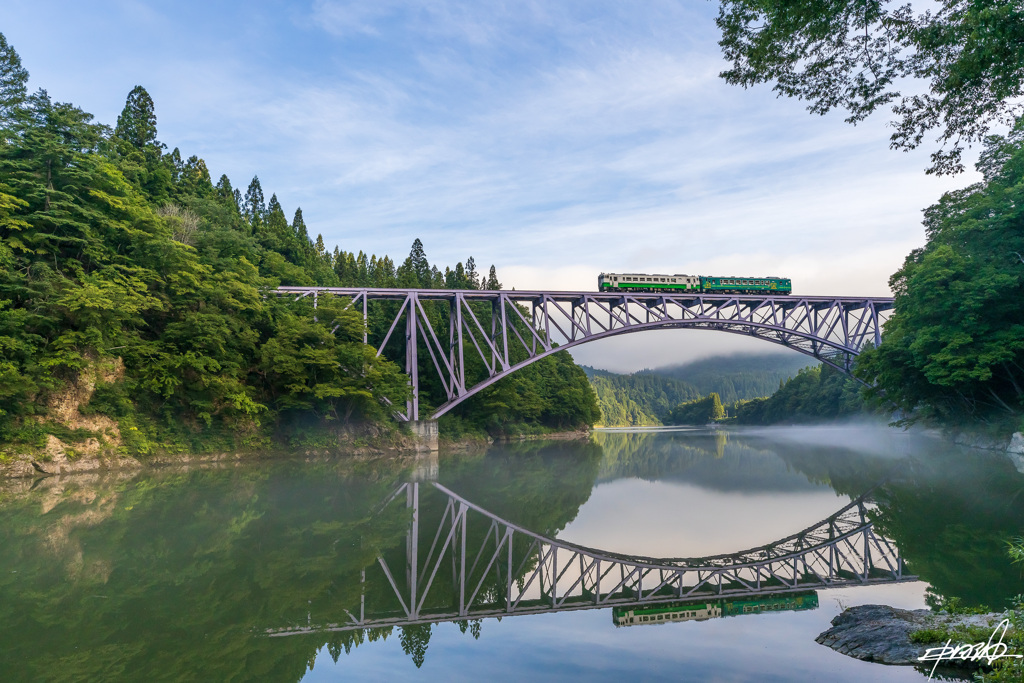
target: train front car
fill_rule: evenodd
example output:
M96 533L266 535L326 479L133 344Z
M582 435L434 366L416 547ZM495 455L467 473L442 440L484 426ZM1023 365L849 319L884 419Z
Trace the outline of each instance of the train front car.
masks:
M699 292L701 288L701 276L678 274L671 275L657 274L629 273L601 273L599 277L599 291L606 292L661 292L676 293Z
M701 292L708 293L754 294L789 295L792 291L791 279L772 276L765 277L707 276L701 276Z

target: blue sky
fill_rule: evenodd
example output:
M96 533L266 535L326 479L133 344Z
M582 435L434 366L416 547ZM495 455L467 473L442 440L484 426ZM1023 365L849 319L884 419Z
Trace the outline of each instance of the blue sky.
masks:
M31 73L31 83L113 125L131 87L141 83L155 99L161 141L204 158L215 178L225 172L242 190L257 173L267 194L276 193L288 214L300 205L312 233L322 233L327 245L404 258L414 237L423 239L430 262L451 266L471 255L485 267L494 263L504 284L518 288L594 289L599 271L784 275L792 278L797 293L885 295L888 278L909 250L924 243L920 211L947 190L975 181L973 173L947 180L924 175L928 152L905 154L888 150L885 115L852 128L840 113L812 117L801 102L775 98L767 86L746 90L726 85L717 75L726 66L716 42L715 4L707 1L517 2L307 0L300 2L63 2L4 0L0 27ZM632 336L583 346L573 353L580 361L622 371L683 360L718 352L770 350L760 343L719 334L682 331Z

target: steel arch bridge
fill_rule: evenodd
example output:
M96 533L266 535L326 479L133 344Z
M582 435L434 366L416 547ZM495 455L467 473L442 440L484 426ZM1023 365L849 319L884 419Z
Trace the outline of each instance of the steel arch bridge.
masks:
M403 500L412 514L406 534L404 559L378 557L376 571L385 577L387 605L366 604L367 567L362 570L363 596L356 611L349 611L345 622L276 628L266 632L272 636L422 624L576 610L718 600L801 592L826 588L916 581L917 577L904 572L904 563L895 544L873 530L870 491L825 519L797 533L764 546L730 554L690 559L640 557L607 552L553 539L531 532L473 503L438 483L401 485L384 506ZM444 507L436 527L422 519L421 488L440 493Z
M388 332L378 347L379 356L404 322L405 351L404 368L412 384L412 396L404 411L396 414L399 420L419 420L419 354L425 350L445 390L446 400L430 416L433 420L495 382L547 355L598 339L656 329L706 329L744 335L791 348L849 374L854 357L869 345L879 345L883 324L894 306L892 297L813 297L809 296L635 293L389 289L312 287L278 287L272 294L312 300L315 309L320 296L348 297L350 307L361 308L365 322L370 302L389 301L399 303ZM422 304L428 301L448 306L449 329L446 337L436 333ZM487 376L477 381L467 381L466 356L475 356L482 361Z

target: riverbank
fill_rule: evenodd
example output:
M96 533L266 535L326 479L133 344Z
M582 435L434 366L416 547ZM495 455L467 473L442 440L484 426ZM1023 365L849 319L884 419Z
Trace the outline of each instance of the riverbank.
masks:
M360 423L337 427L326 427L314 430L307 429L291 443L266 437L244 440L236 448L223 448L202 452L191 451L179 445L158 447L147 453L127 453L119 431L91 435L79 441L63 440L48 433L42 446L26 444L8 446L0 464L0 478L30 477L138 469L174 465L238 462L287 457L304 457L332 451L342 451L355 455L371 455L389 453L414 453L417 449L417 442L413 435L397 426L385 426L375 423Z
M254 440L238 448L203 452L191 452L180 449L158 449L146 455L128 455L119 447L121 442L100 441L90 436L88 445L77 442L69 444L50 434L42 447L25 446L0 459L0 479L141 470L146 468L187 465L237 464L262 460L319 458L340 454L347 456L417 455L423 452L423 446L415 436L397 424L359 423L307 431L292 443L275 442L269 439ZM496 442L513 442L543 440L578 440L590 438L591 429L490 436L479 434L463 434L456 438L447 438L442 434L438 444L441 451L468 452L485 449Z

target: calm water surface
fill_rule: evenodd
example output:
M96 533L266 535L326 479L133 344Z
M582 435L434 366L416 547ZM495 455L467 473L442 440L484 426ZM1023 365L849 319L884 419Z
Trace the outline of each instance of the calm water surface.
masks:
M873 603L920 609L934 594L1002 608L1008 596L1024 592L1024 581L1005 555L1005 539L1024 532L1024 478L1006 459L892 431L852 428L719 433L696 430L596 433L589 442L541 442L495 446L486 453L422 459L325 458L317 462L275 461L224 469L166 470L117 476L83 476L0 483L0 670L5 681L190 680L228 681L467 680L922 681L928 677L912 668L873 665L851 659L813 642L843 606ZM525 542L526 531L615 555L690 558L727 554L772 543L820 522L869 491L875 530L893 542L918 581L827 589L791 596L722 603L723 617L617 626L612 608L598 608L458 621L403 620L410 574L419 576L421 614L441 614L458 601L458 560L450 553L437 562L429 547L444 547L447 532L465 508L468 559L514 524L512 585L524 583L537 563L537 548ZM497 567L485 574L488 552L482 552L479 603L504 601L508 573ZM410 532L414 514L419 536L414 547Z

